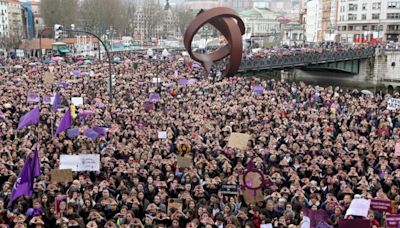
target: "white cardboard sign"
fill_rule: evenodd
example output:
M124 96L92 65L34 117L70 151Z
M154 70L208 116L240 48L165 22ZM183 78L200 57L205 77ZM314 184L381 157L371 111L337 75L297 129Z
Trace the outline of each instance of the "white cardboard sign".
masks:
M81 154L79 155L61 155L60 158L60 168L58 169L70 169L75 172L80 171L100 171L100 155L98 154Z

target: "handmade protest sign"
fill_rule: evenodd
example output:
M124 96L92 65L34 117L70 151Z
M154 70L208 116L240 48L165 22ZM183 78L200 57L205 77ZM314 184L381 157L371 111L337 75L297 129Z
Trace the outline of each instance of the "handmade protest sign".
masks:
M46 72L45 74L44 72L43 79L44 83L50 85L54 84L55 83L54 74L50 72Z
M71 103L75 106L79 106L83 105L83 97L72 97L71 99Z
M58 183L67 182L71 182L73 179L72 170L70 169L52 169L50 173L51 177L51 181L54 182Z
M392 98L391 97L388 101L387 105L387 109L390 110L395 110L399 108L400 106L400 99Z
M179 156L178 154L177 159L177 163L180 168L188 168L192 167L192 157L188 155L184 156Z
M397 142L395 145L395 151L394 155L396 156L400 156L400 142Z
M173 198L169 198L168 201L168 211L169 211L173 208L174 208L179 211L182 211L183 207L183 200L181 199Z
M357 216L367 217L370 206L371 201L370 200L362 199L353 199L349 207L346 212L346 215L350 215Z
M220 189L220 193L224 195L235 195L239 194L239 189L237 185L222 185Z
M245 149L247 148L248 142L250 138L250 135L241 133L232 133L230 137L229 138L228 144L227 146L232 148Z
M250 160L247 165L246 169L243 174L244 175L240 175L239 179L241 188L240 188L244 198L247 204L254 203L256 203L264 200L263 193L263 188L268 187L272 185L272 183L269 179L265 177L264 173L260 169L256 168L252 160Z
M158 139L166 139L167 137L167 132L165 131L159 131L158 134Z
M78 155L61 155L60 158L60 169L70 169L75 172L80 171L100 171L100 155L98 154L82 154Z

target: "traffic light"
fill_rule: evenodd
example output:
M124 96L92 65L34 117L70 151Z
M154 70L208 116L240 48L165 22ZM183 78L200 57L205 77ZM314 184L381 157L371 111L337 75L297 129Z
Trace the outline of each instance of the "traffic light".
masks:
M56 24L55 23L54 28L55 35L54 38L57 42L58 41L62 39L63 27L62 25Z

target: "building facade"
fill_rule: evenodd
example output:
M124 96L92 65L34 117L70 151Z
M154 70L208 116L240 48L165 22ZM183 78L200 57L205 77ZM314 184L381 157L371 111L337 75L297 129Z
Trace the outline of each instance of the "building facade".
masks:
M328 42L332 42L336 41L336 36L337 18L337 14L338 4L337 0L312 0L307 2L306 7L306 14L305 19L306 27L305 25L306 35L306 41L311 43Z
M253 9L240 11L239 14L243 21L245 25L247 34L250 34L250 39L255 42L262 46L264 46L277 40L281 33L280 29L280 25L277 19L277 14L269 9L265 8L251 8Z
M360 0L356 1L344 0L339 1L338 24L338 31L340 42L348 43L379 42L391 41L398 42L400 33L400 0Z
M19 38L19 39L23 38L23 24L22 17L21 4L19 1L15 0L8 0L8 13L9 27L9 31L10 37Z
M9 28L8 11L8 2L5 0L0 0L0 37L8 37L9 35Z
M222 4L219 0L186 0L183 4L182 6L186 9L188 10L197 11L201 9L206 10L217 7L223 6L223 2Z
M45 28L45 24L43 18L41 17L40 10L40 0L31 0L32 7L33 19L35 31L35 37L38 37L40 31Z
M235 9L241 10L246 9L251 9L253 6L253 0L220 0L220 3L225 6L228 7Z

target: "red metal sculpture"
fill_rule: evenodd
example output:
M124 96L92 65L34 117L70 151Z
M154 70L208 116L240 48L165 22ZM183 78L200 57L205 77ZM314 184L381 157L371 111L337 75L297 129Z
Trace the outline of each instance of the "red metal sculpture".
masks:
M205 11L201 11L188 27L184 35L184 45L192 59L202 64L205 69L209 72L213 63L230 56L228 65L226 67L223 76L232 76L236 74L240 66L241 62L243 49L242 36L245 32L245 27L243 22L237 13L232 9L224 7L218 7ZM193 53L192 50L192 42L193 38L200 28L208 22L223 34L226 39L228 44L209 54Z

